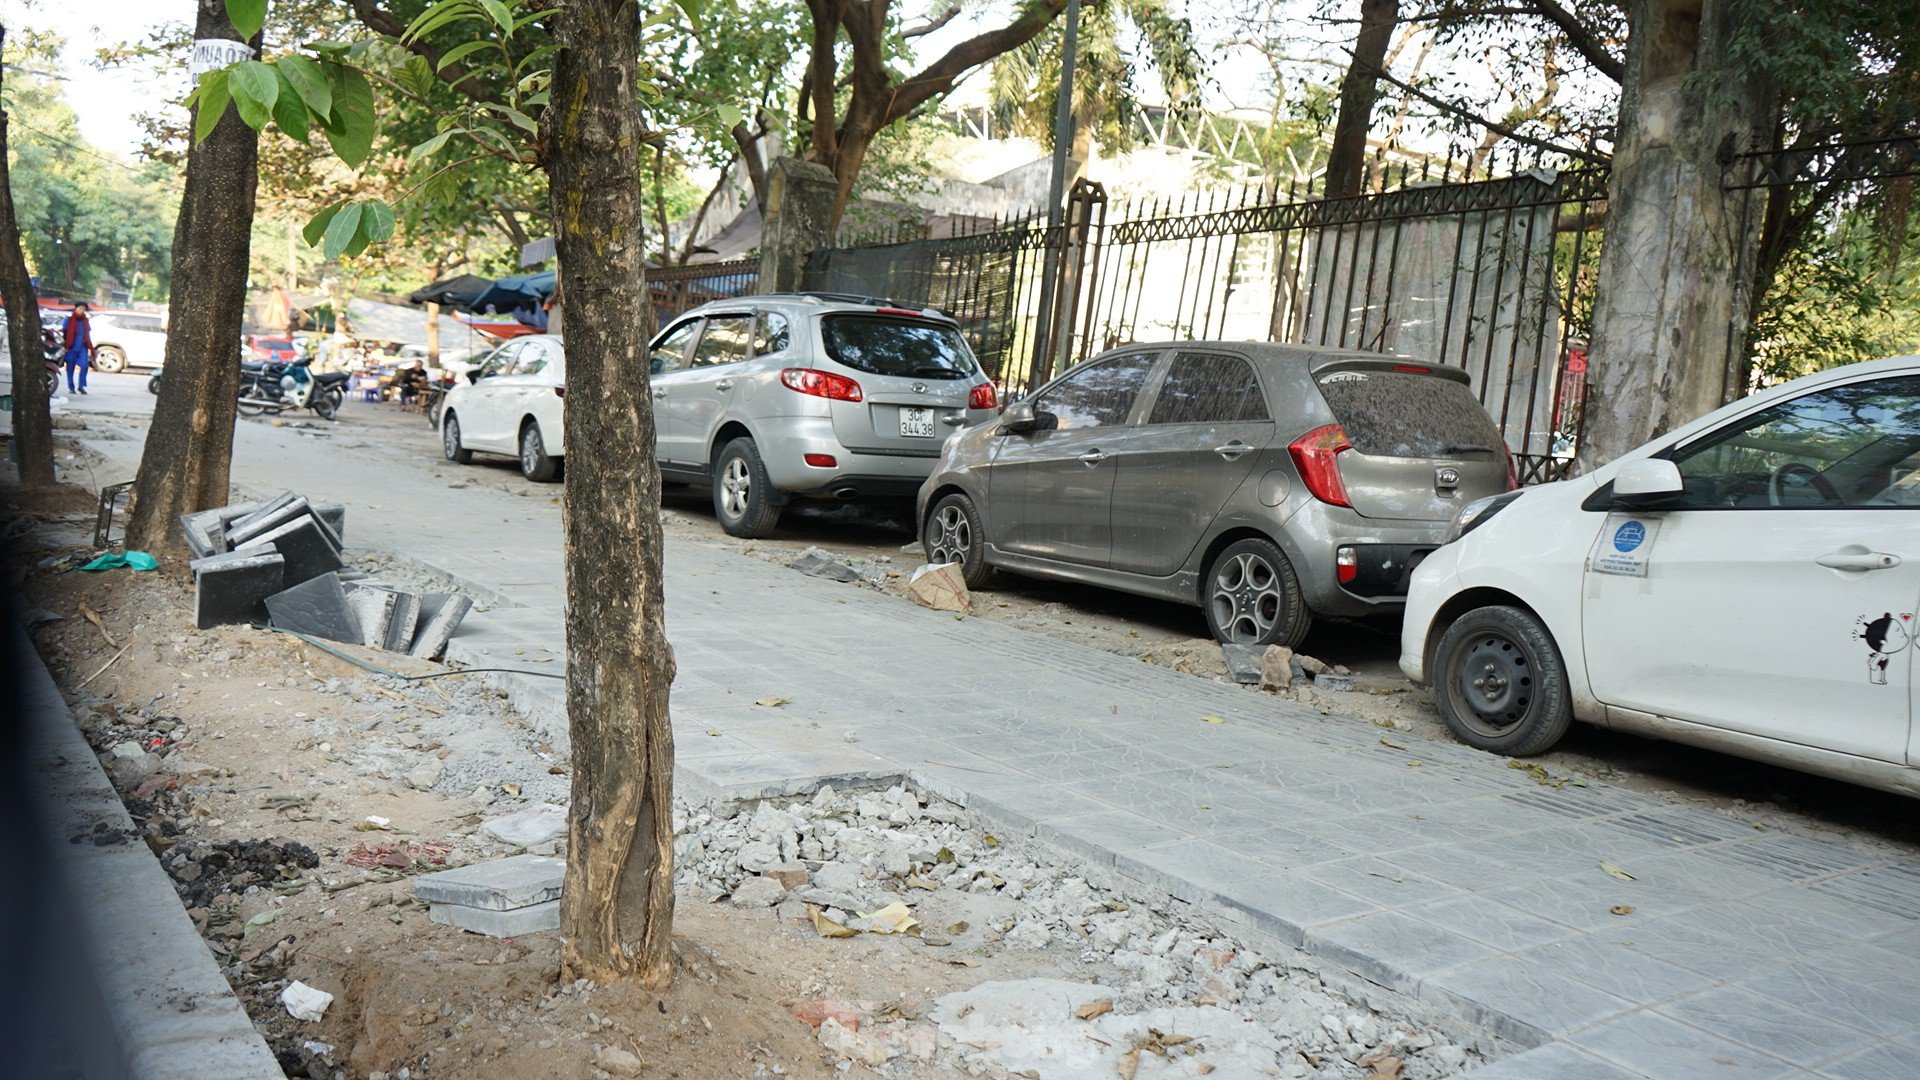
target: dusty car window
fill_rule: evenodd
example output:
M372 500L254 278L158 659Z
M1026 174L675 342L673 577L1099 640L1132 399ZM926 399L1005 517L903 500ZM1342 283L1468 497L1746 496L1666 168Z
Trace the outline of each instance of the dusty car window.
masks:
M1684 508L1777 508L1867 506L1920 507L1920 478L1914 475L1915 458L1920 455L1920 376L1904 376L1834 387L1788 400L1705 436L1672 455L1685 481Z
M1475 453L1499 453L1503 436L1467 385L1443 378L1409 373L1370 371L1337 371L1320 376L1317 383L1335 418L1359 453L1371 456L1430 458Z
M752 317L748 315L716 315L706 319L706 327L691 361L691 367L698 368L734 363L747 358L751 336Z
M879 375L926 379L960 379L972 376L978 370L974 357L955 325L918 318L840 314L823 317L822 334L827 354L836 362L854 369Z
M651 350L649 366L651 374L661 374L681 370L686 366L688 349L693 337L698 330L700 323L696 318L675 328Z
M1136 353L1093 363L1075 372L1046 390L1035 399L1035 414L1043 429L1066 430L1111 426L1124 423L1149 372L1158 356L1152 353Z
M1216 423L1269 420L1270 416L1255 373L1245 360L1231 355L1203 353L1181 353L1176 356L1158 393L1148 424Z

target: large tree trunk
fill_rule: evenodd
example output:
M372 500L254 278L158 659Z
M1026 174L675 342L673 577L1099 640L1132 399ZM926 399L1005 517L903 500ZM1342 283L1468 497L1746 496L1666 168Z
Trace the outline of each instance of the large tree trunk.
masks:
M0 301L7 308L12 387L12 445L21 484L29 486L49 485L55 482L49 402L37 299L21 246L19 227L12 196L8 157L8 116L0 110ZM5 29L0 27L0 43L4 43Z
M1631 30L1617 141L1610 179L1607 231L1598 278L1589 370L1586 425L1579 450L1579 468L1587 470L1720 405L1731 390L1731 375L1744 351L1759 214L1741 215L1738 194L1724 191L1724 167L1768 121L1773 98L1768 87L1728 53L1743 6L1736 0L1634 0L1629 10Z
M244 316L257 179L258 134L230 107L209 135L189 148L183 196L173 243L168 337L164 357L165 372L136 477L126 539L128 548L183 553L175 523L178 516L229 502L230 467L239 380L238 354ZM195 39L240 39L227 17L225 0L198 0ZM257 34L250 44L257 49L261 40Z
M1340 198L1358 194L1362 186L1368 135L1376 97L1377 81L1398 20L1398 0L1362 0L1360 26L1347 72L1343 78L1337 116L1328 160L1325 193L1327 198Z
M641 20L636 0L575 0L556 15L552 95L543 130L562 292L568 305L565 470L569 727L573 765L567 869L561 904L562 957L566 978L636 978L653 987L666 986L672 975L672 744L667 698L675 667L664 625L659 475L645 351L651 322L643 278L644 217L639 180L642 127L636 101Z

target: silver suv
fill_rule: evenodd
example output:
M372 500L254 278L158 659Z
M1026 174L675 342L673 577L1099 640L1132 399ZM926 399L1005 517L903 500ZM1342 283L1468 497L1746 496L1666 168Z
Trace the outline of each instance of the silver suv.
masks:
M836 293L764 294L708 303L675 319L655 337L649 355L657 430L657 454L664 481L712 485L716 516L727 533L741 537L761 537L773 530L784 503L793 498L911 498L931 471L949 433L991 419L997 408L995 392L953 320L937 310Z
M1443 539L1457 509L1513 486L1511 464L1501 433L1472 394L1465 371L1402 359L1304 346L1239 342L1183 342L1131 346L1096 357L1007 409L1001 418L952 438L919 496L917 518L929 562L959 563L969 586L983 585L994 568L1065 578L1200 606L1220 642L1298 645L1316 614L1354 617L1401 606L1412 571Z

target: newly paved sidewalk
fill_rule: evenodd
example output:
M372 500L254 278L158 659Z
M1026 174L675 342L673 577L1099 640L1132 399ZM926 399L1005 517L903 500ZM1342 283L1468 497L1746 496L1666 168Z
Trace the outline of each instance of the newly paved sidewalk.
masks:
M1549 787L1493 756L1433 743L988 621L957 619L866 590L812 578L710 545L680 544L668 549L669 630L681 667L672 702L683 782L741 796L804 790L826 778L908 776L926 788L1377 983L1462 1016L1530 1049L1477 1071L1479 1078L1888 1077L1912 1074L1920 1031L1920 862L1754 829L1738 820L1604 785ZM518 666L562 649L559 520L547 502L474 487L450 492L413 463L380 470L385 489L370 495L357 454L321 455L243 426L238 481L349 503L349 543L403 552L492 594L500 603L457 640L466 659ZM557 684L528 679L520 695L534 713L554 720ZM774 709L753 704L770 695L792 700Z

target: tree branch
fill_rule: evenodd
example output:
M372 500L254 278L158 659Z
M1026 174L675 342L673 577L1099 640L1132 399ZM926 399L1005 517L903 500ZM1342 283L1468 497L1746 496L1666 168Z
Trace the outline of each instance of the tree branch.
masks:
M947 8L935 15L930 16L928 22L923 25L906 29L901 32L901 36L908 39L928 35L951 23L963 11L963 0L951 0Z
M499 95L458 62L441 67L443 52L421 39L415 39L403 46L427 61L441 81L477 102L504 104ZM406 24L372 0L349 0L357 18L370 29L397 42L405 35Z
M1528 5L1538 15L1555 25L1566 37L1569 44L1595 69L1617 83L1624 82L1626 64L1611 53L1600 39L1570 11L1556 0L1528 0Z
M1423 91L1389 73L1376 70L1376 77L1399 88L1408 94L1436 108L1523 144L1563 154L1576 159L1592 163L1603 163L1609 160L1606 156L1584 149L1562 145L1523 134L1511 126L1481 116L1462 106Z
M976 67L1033 39L1066 7L1067 0L1041 0L1007 25L975 36L958 44L918 73L899 83L881 122L882 127L910 113L923 102L951 91L958 81Z

